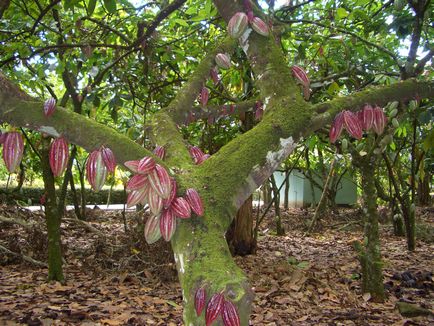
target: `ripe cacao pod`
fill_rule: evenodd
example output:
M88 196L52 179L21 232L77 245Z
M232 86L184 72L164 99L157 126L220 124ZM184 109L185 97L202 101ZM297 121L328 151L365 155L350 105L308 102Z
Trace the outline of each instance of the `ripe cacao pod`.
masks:
M210 157L210 154L205 154L203 155L197 159L196 164L199 165L201 164Z
M200 102L202 107L206 107L207 104L209 99L209 89L206 87L202 87L200 94Z
M130 160L132 161L128 161L124 162L124 165L133 172L136 173L138 173L138 168L139 160Z
M170 208L168 209L164 209L161 214L160 219L160 231L162 236L165 241L170 241L171 237L172 237L176 230L176 219L171 209Z
M199 216L203 216L204 212L204 209L201 197L200 196L196 190L192 188L186 189L186 193L185 198L194 213Z
M109 173L113 173L115 172L116 164L116 160L113 152L110 148L102 146L101 150L102 156L104 163L106 166Z
M151 187L148 191L148 201L149 207L151 211L154 215L156 215L160 213L163 207L163 200L153 188Z
M215 61L218 66L223 69L229 69L231 66L231 61L230 56L226 53L218 53L215 57Z
M97 150L91 153L88 158L86 166L86 174L88 182L95 191L100 191L103 186L105 182L107 174L107 168L103 161L102 155L101 151Z
M202 156L204 155L203 151L198 147L197 146L193 146L189 148L189 151L190 155L195 163L196 164L197 164L197 160Z
M335 116L335 117L331 127L329 136L330 138L330 142L333 143L339 138L342 132L344 125L343 117L343 113L341 112Z
M167 209L169 207L176 196L177 190L177 184L175 179L171 177L171 189L170 194L168 198L163 200L163 207Z
M217 293L212 296L207 305L205 316L206 324L207 326L211 324L218 316L220 314L223 307L224 297L222 293Z
M135 175L134 175L129 179L127 184L126 186L126 190L129 191L139 190L146 187L149 187L149 183L147 175L137 174Z
M310 96L310 81L305 71L300 67L296 65L295 65L291 67L291 68L293 76L295 77L298 82L302 85L303 89L303 94L305 99L308 100Z
M51 116L54 112L56 108L56 100L53 98L49 98L51 99L46 100L43 107L43 112L46 117L47 117Z
M3 150L3 159L5 163L7 170L11 173L15 172L20 163L22 159L24 148L24 144L23 139L21 133L14 131L5 133L4 139Z
M222 313L222 317L224 325L225 326L240 326L240 320L236 307L232 302L225 300L223 304Z
M269 28L268 26L261 18L257 17L253 17L253 18L250 22L250 24L253 30L259 34L263 36L268 37L269 35Z
M69 149L67 141L62 137L61 137L54 140L51 144L49 152L49 163L54 177L57 177L63 174L67 166L68 161L69 157Z
M357 139L361 139L363 134L362 133L362 127L360 122L357 116L353 112L346 110L343 113L344 125L349 134L353 137Z
M166 152L164 147L162 146L157 145L153 152L156 156L162 160L164 160Z
M200 316L205 306L206 300L206 292L204 288L202 287L196 290L194 301L195 307L195 309L197 316Z
M158 194L158 195L164 199L166 199L169 197L171 189L171 182L170 177L168 173L165 168L158 164L156 164L154 169L149 173L148 178L149 181L151 186Z
M385 126L387 122L387 118L383 110L383 109L378 106L375 106L374 109L374 118L373 129L376 134L379 135L383 133Z
M228 34L233 38L238 38L243 34L246 29L248 25L248 18L246 14L242 12L238 12L229 20L228 25Z
M138 204L145 205L147 200L149 188L145 187L138 190L134 190L129 193L127 197L127 208L134 206Z
M220 81L220 79L216 68L214 67L210 69L210 76L214 84L214 85L218 85Z
M148 218L145 225L144 232L145 239L148 244L150 244L154 243L160 239L161 238L160 225L160 214L156 215L153 215L149 217Z
M371 129L373 125L374 119L374 110L372 106L368 104L366 104L363 108L361 112L363 113L359 115L359 121L361 122L362 128L362 129L367 131Z
M177 217L185 219L186 218L190 218L191 214L191 208L187 200L181 197L177 197L172 201L171 206L170 206L173 212Z
M140 174L147 174L151 173L154 169L156 164L154 159L152 157L146 156L140 160L138 164L137 171Z

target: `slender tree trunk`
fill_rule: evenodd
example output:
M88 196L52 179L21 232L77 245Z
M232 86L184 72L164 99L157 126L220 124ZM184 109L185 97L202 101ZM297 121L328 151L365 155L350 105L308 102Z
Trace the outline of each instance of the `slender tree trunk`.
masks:
M430 206L432 201L430 193L430 182L432 178L430 171L424 171L424 175L422 179L422 180L419 181L418 185L418 189L417 193L418 197L418 204L421 206Z
M231 226L227 232L227 239L232 255L237 255L244 256L250 254L254 254L256 251L256 242L253 233L253 209L252 200L253 196L250 196L239 209L235 218L232 222Z
M275 180L274 175L270 176L271 185L273 192L273 199L275 210L276 233L278 236L282 236L286 234L282 225L281 217L280 204L280 192Z
M361 159L360 169L362 176L362 182L364 209L363 208L364 216L365 232L364 248L360 248L360 260L362 268L362 289L364 293L370 293L373 300L377 302L381 302L385 300L385 295L383 283L382 266L380 247L378 221L378 215L376 202L377 198L375 184L375 170L367 158Z
M49 156L50 138L44 138L43 136L42 140L41 161L46 198L45 199L45 212L47 228L48 242L48 280L64 281L64 277L62 267L61 236L60 229L61 219L57 207L54 178L49 163Z
M77 164L79 175L80 184L81 204L81 216L83 220L86 220L86 195L85 182L84 167L82 168Z
M285 178L284 195L284 209L287 210L289 209L289 190L290 186L289 179L290 174L288 169L286 169L285 172Z
M408 250L413 251L415 250L416 243L415 238L415 206L414 204L410 204L410 195L406 194L403 199L404 204L401 207L403 214L404 221L406 233L407 243Z

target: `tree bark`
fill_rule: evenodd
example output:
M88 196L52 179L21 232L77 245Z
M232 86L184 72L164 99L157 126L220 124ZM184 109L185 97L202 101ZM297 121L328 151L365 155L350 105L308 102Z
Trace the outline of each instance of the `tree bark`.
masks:
M45 193L45 213L47 229L48 243L48 280L64 281L62 265L61 238L60 228L61 218L56 201L55 185L53 176L49 162L49 158L50 138L46 137L42 137L41 162Z
M280 204L280 192L275 180L274 175L271 175L270 178L271 185L273 192L273 200L275 211L275 217L274 217L276 224L276 235L281 236L285 235L285 231L282 225L281 215Z

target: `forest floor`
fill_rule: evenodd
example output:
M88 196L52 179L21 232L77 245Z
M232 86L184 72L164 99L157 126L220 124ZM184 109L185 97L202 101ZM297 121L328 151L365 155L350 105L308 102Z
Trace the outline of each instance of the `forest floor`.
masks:
M359 211L344 208L323 218L316 233L305 235L306 222L313 212L292 208L283 214L286 236L272 235L274 215L270 213L261 228L256 255L235 258L237 263L247 274L256 294L251 320L253 325L434 325L434 317L402 317L396 308L396 301L410 302L433 311L434 305L433 261L434 243L434 213L432 209L418 209L418 219L424 226L415 252L407 252L405 238L394 236L390 224L381 224L381 237L384 268L384 282L388 298L385 303L373 303L370 296L361 294L360 268L352 241L363 241ZM0 325L182 325L182 297L169 244L160 241L151 246L147 245L135 228L140 218L137 213L126 213L128 231L125 232L123 215L118 211L89 210L86 224L77 223L71 216L62 223L66 283L46 282L47 270L0 250ZM46 234L42 212L33 212L8 206L0 206L0 217L19 219L32 224L26 227L0 222L0 245L12 251L26 255L42 262L46 260Z

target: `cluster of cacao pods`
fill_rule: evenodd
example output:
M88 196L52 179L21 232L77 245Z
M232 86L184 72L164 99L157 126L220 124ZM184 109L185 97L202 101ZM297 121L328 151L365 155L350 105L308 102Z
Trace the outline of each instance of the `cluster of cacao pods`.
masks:
M189 149L190 156L191 156L193 160L196 165L200 165L201 164L210 157L210 154L205 154L199 147L195 146L191 146Z
M151 244L163 237L164 240L169 241L173 235L176 229L176 217L184 219L191 217L192 210L197 216L202 216L204 212L203 203L197 191L193 188L187 189L184 197L176 197L177 193L177 187L176 180L170 176L164 167L156 163L152 157L146 156L140 160L128 161L123 164L135 174L129 180L126 187L128 193L127 202L127 206L129 207L139 204L148 205L152 215L146 222L144 232L146 241ZM162 155L163 147L157 147L156 152Z
M251 28L257 33L268 38L269 34L269 28L267 24L260 18L254 16L253 10L250 1L245 1L244 5L246 13L242 12L238 12L229 20L228 25L228 31L229 35L233 38L237 38L241 37L247 28L250 23Z
M22 134L16 131L9 131L11 132L2 133L0 136L0 144L3 144L3 153L2 155L7 169L10 173L14 173L17 169L21 162L24 150L24 144Z
M91 152L87 160L86 167L86 177L93 190L97 191L101 190L105 182L108 173L114 173L116 166L116 162L115 157L111 149L103 146L98 150Z
M369 104L365 104L363 108L355 113L345 110L336 115L330 129L329 136L331 143L334 143L340 136L343 130L346 129L350 136L356 139L361 139L363 135L363 130L367 132L373 130L378 135L382 134L387 122L387 118L382 108L378 106L372 106Z
M302 86L303 90L303 94L306 101L309 100L310 96L310 81L305 71L300 67L296 65L295 65L291 67L292 73L293 75L296 79Z
M240 319L235 305L229 300L225 299L224 294L220 292L221 293L216 293L211 297L206 306L205 316L206 326L210 325L221 315L223 322L225 326L240 326ZM205 288L201 287L196 290L194 301L197 316L201 315L206 303L206 292Z

